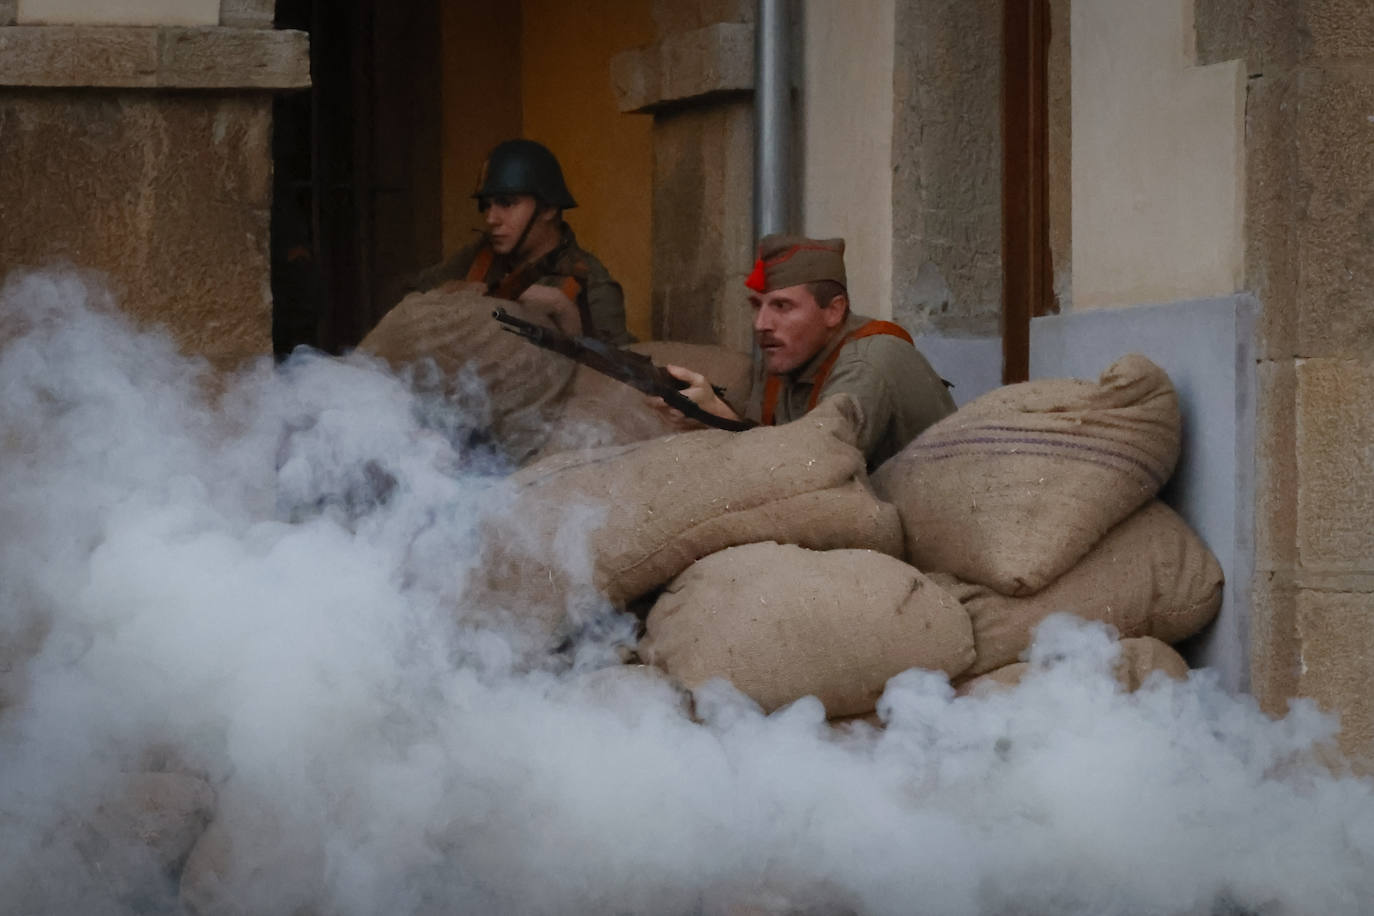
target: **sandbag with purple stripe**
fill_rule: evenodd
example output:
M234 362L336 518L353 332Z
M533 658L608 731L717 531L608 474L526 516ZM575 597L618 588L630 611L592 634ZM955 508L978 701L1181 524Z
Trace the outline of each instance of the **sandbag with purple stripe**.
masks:
M925 431L874 473L872 483L879 496L898 507L906 541L906 560L924 572L947 572L1012 597L1034 594L1066 572L1112 528L1156 495L1172 473L1179 454L1180 419L1177 395L1166 373L1147 358L1133 353L1112 363L1097 382L1071 379L1040 380L1002 387L977 399Z

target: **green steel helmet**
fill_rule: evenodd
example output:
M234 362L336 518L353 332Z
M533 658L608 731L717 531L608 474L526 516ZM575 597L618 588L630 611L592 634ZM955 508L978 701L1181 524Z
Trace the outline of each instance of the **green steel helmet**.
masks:
M513 139L498 144L489 154L484 164L473 197L479 199L502 195L530 194L549 206L561 209L571 209L578 205L568 190L558 160L548 148L537 142L525 139Z

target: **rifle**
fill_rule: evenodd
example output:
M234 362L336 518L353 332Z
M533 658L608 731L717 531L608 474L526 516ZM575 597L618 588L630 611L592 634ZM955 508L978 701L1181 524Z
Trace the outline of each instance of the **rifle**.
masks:
M692 419L714 428L732 431L743 431L757 425L748 421L727 419L709 413L680 392L687 384L653 363L648 356L616 348L594 338L570 336L551 328L529 322L512 315L502 308L497 308L492 316L504 325L503 330L513 333L540 347L563 355L649 395L660 397L669 405ZM723 395L723 389L716 387L717 396Z

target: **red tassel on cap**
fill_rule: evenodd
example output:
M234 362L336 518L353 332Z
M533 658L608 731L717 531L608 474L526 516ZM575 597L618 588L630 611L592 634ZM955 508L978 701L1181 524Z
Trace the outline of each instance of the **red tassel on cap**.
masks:
M766 281L764 263L763 258L757 259L751 272L745 282L746 287L758 293L764 293L766 290Z

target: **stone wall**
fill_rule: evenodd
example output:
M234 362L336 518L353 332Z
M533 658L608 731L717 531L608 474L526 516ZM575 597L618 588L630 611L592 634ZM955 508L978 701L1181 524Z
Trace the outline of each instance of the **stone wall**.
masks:
M222 0L219 25L201 28L70 25L15 25L14 4L1 4L0 57L0 263L4 270L70 265L106 274L123 307L141 321L166 325L183 347L225 366L271 351L269 240L272 162L272 89L309 86L309 43L304 33L272 31L272 3L259 0Z
M1281 713L1290 697L1309 697L1344 718L1343 743L1370 762L1374 725L1374 522L1374 423L1367 405L1374 402L1374 92L1374 7L1363 0L1196 0L1196 23L1200 62L1243 58L1246 80L1245 284L1260 298L1258 474L1252 687L1265 709Z
M663 339L718 343L748 351L752 341L751 321L741 286L752 264L753 110L753 2L746 0L655 0L652 13L659 37L653 44L621 53L612 60L611 75L620 111L650 113L654 118L652 337Z
M893 176L893 316L913 332L951 336L988 336L1000 334L1001 294L1001 130L1000 126L1001 4L996 0L899 0L896 7L894 95Z

